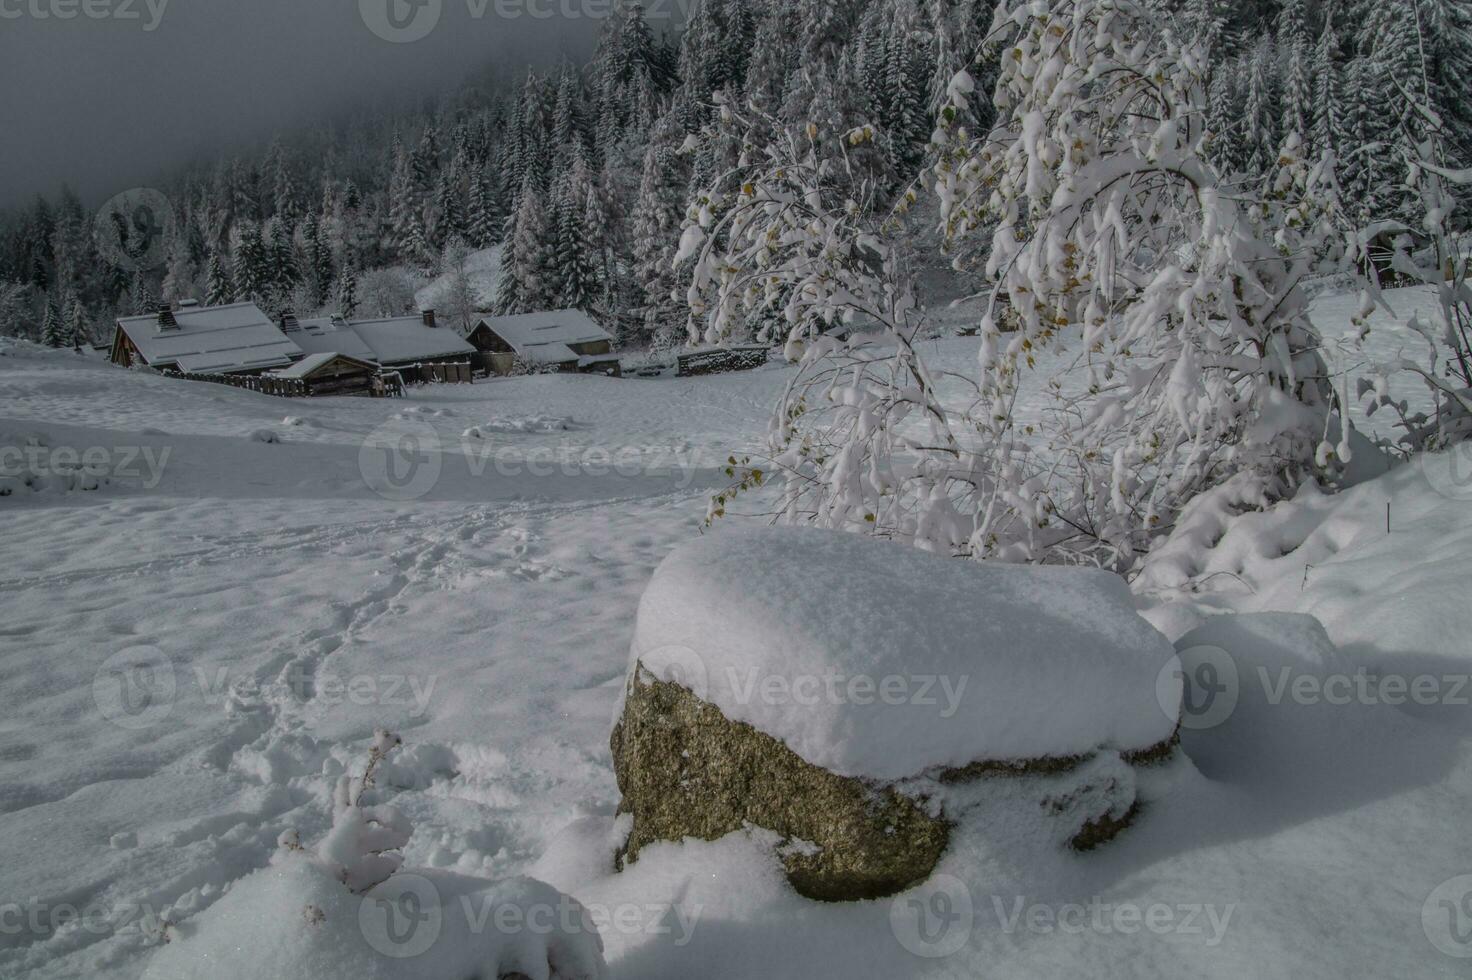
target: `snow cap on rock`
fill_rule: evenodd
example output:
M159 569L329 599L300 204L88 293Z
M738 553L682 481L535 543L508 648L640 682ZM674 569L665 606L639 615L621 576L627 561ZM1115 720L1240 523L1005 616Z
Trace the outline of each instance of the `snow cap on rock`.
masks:
M1084 755L1105 747L1131 752L1156 747L1172 738L1177 720L1159 706L1158 683L1173 659L1172 645L1137 613L1126 582L1112 573L1078 568L1030 567L943 559L914 549L853 535L808 529L748 529L709 536L676 550L658 569L640 604L631 660L656 680L681 684L734 720L777 738L808 762L842 775L890 781L982 761L1024 761Z

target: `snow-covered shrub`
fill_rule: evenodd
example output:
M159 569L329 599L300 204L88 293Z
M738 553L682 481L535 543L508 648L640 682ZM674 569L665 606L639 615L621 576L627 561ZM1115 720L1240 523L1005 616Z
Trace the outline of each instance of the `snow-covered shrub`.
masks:
M988 46L1000 56L996 127L982 138L960 126L975 84L964 72L952 83L934 176L945 232L955 246L989 233L993 300L980 328L979 372L961 395L942 399L914 343L922 325L901 264L880 237L913 198L906 195L892 215L853 200L834 200L819 145L831 146L836 137L809 125L806 144L791 136L772 140L760 161L742 166L735 196L710 190L687 222L680 258L697 257L690 300L711 341L725 340L752 311L782 300L790 347L802 347L803 368L779 408L772 439L772 472L784 477L786 516L831 527L867 529L943 553L1020 560L1084 560L1128 569L1196 494L1246 473L1271 496L1282 495L1349 455L1346 438L1330 443L1335 396L1299 282L1334 253L1337 193L1331 166L1310 164L1290 136L1271 178L1260 186L1228 185L1207 160L1202 57L1145 6L1125 0L1017 0L999 7ZM841 341L821 332L830 322L877 324L880 337ZM1040 421L1019 422L1023 402L1048 406ZM867 126L840 138L855 147L875 138Z
M1407 136L1403 145L1414 149L1401 162L1406 172L1406 186L1419 198L1423 217L1421 231L1430 244L1418 253L1406 248L1397 249L1390 262L1393 270L1409 282L1423 284L1435 291L1442 323L1429 325L1413 315L1406 327L1427 342L1424 359L1404 354L1392 363L1374 363L1358 381L1358 396L1368 401L1370 413L1387 408L1398 414L1405 432L1400 447L1409 452L1440 449L1472 437L1472 273L1467 240L1457 233L1454 219L1458 202L1453 188L1472 185L1472 170L1452 170L1446 166L1444 125L1434 112L1405 93L1410 112L1402 124ZM1438 407L1435 418L1409 412L1404 402L1392 396L1391 379L1408 373L1430 389ZM1368 336L1368 316L1384 304L1377 275L1362 275L1360 337ZM1411 120L1426 134L1420 139L1413 139ZM1364 230L1357 237L1363 249L1371 236ZM1368 268L1367 256L1361 256L1361 268Z

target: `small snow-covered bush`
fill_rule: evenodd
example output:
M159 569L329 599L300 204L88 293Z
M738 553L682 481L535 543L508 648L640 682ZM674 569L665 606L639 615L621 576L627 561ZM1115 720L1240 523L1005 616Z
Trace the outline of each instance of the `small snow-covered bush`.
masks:
M296 831L285 832L270 866L233 885L225 896L198 917L170 926L169 942L157 952L144 977L151 980L451 980L529 977L551 980L604 980L607 974L597 927L580 904L545 884L524 877L496 883L439 871L405 871L401 852L413 830L396 807L366 803L381 765L402 742L397 734L376 732L363 776L342 776L333 789L333 827L314 849L304 847Z
M1348 438L1330 439L1338 403L1300 283L1319 264L1341 260L1333 168L1305 159L1298 136L1289 136L1274 174L1259 183L1232 182L1209 159L1202 54L1179 41L1153 5L1124 0L1013 0L998 7L987 49L999 59L996 127L981 137L962 124L976 84L964 71L952 82L932 172L945 232L954 249L988 237L992 304L981 324L977 375L947 378L944 397L914 342L924 333L903 262L885 244L885 232L915 198L907 194L892 213L834 195L831 147L861 146L876 137L869 129L774 139L760 158L717 180L687 221L679 257L695 258L691 305L713 341L723 340L755 310L780 308L803 368L779 407L771 440L771 474L784 479L783 511L790 520L877 533L945 554L1020 561L1080 561L1130 569L1194 496L1245 473L1275 498L1346 461ZM842 341L823 331L835 322L877 325L877 334ZM1023 405L1042 408L1041 417L1024 422ZM739 111L725 110L739 127L751 125Z

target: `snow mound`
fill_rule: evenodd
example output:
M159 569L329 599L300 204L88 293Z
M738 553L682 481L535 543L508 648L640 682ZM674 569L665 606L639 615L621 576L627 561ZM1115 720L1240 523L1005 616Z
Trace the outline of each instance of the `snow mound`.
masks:
M677 550L657 571L640 604L631 658L657 680L681 684L728 716L779 739L808 762L842 775L896 781L937 767L1086 755L1104 747L1138 751L1170 740L1177 721L1157 698L1158 681L1174 657L1171 643L1138 615L1124 580L1102 571L961 562L858 536L803 529L764 529L711 536Z
M83 451L66 447L52 447L50 439L43 433L0 430L0 498L25 495L31 493L66 493L95 491L109 484L108 461L105 457L99 462Z
M289 856L239 882L209 910L177 926L177 935L154 955L144 980L462 980L467 977L498 978L515 975L552 980L603 980L607 975L600 938L591 916L576 902L547 885L525 878L496 883L435 871L397 875L362 896L355 895L319 865L303 857Z
M484 439L489 434L550 434L572 431L579 426L575 419L540 415L495 419L482 425L470 428L463 434L470 439Z
M283 441L279 433L273 431L268 429L259 429L251 432L248 437L250 441L265 444L278 444Z

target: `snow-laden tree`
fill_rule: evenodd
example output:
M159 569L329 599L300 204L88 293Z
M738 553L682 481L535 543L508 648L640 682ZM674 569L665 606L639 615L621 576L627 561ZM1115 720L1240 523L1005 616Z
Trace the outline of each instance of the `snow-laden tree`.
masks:
M218 252L210 251L206 285L206 305L211 306L218 306L230 304L235 298L235 286L229 271Z
M1369 400L1371 414L1385 407L1398 414L1404 432L1400 448L1409 452L1440 449L1472 437L1472 264L1467 255L1464 235L1458 233L1456 191L1472 187L1472 168L1458 169L1448 166L1449 148L1454 140L1447 124L1430 105L1402 86L1413 115L1403 124L1406 131L1398 164L1405 174L1405 187L1417 197L1421 231L1430 247L1413 251L1410 238L1403 238L1391 261L1395 272L1435 291L1437 316L1429 322L1416 315L1405 325L1426 342L1423 356L1406 350L1390 361L1372 361L1359 382L1358 395ZM1405 402L1392 397L1392 380L1408 374L1429 389L1437 408L1434 418L1410 413ZM1363 291L1359 323L1362 339L1369 336L1368 315L1380 307L1395 315L1396 311L1380 292L1377 275L1362 276ZM1359 234L1360 245L1368 245L1370 234L1383 226L1383 222ZM1361 268L1368 268L1367 256L1361 257ZM1425 133L1419 140L1411 133Z
M46 302L41 332L41 342L48 347L59 348L67 346L67 339L60 312L54 299L48 298Z
M66 345L71 346L80 351L85 346L91 344L90 318L84 305L79 296L73 293L68 304L67 319L64 331Z
M356 317L359 303L358 298L359 283L357 269L350 263L344 263L336 285L336 297L338 312L342 317L349 319Z
M543 203L533 175L529 174L523 187L517 211L509 223L502 263L502 276L497 303L497 313L508 315L555 308L557 293L555 257L553 253L555 243Z
M1335 20L1337 9L1334 0L1330 0L1324 7L1324 25L1317 42L1314 54L1313 71L1314 98L1311 142L1316 150L1337 155L1344 142L1341 67L1339 61L1339 40Z
M468 333L475 315L481 307L478 294L471 277L469 266L470 248L463 238L453 236L446 245L442 255L441 264L442 273L446 278L447 288L443 298L442 311L449 322L453 323L464 333Z
M1194 496L1229 481L1258 501L1286 493L1348 453L1325 442L1333 396L1300 283L1326 249L1336 197L1331 170L1306 162L1295 138L1281 150L1273 180L1250 192L1224 182L1205 157L1203 63L1149 9L1125 0L1015 0L998 8L990 43L1000 55L996 127L984 138L955 127L934 174L945 230L953 241L988 234L994 297L982 323L977 375L963 394L942 397L913 343L919 324L901 269L877 232L884 218L857 202L826 198L814 148L787 141L744 177L734 201L713 195L688 221L680 256L698 256L691 304L715 340L730 332L740 310L781 301L803 369L778 411L772 445L773 470L785 478L784 511L792 518L843 528L867 528L939 552L1016 560L1090 561L1128 569ZM819 337L824 326L844 320L878 325L882 340ZM964 73L951 86L957 104L968 104L975 83ZM870 135L859 130L844 141L860 146Z
M1181 40L1145 6L1121 0L1053 0L1047 4L1013 2L998 8L991 45L1001 54L998 127L983 141L958 137L938 175L943 217L952 237L987 231L993 244L987 271L997 287L981 327L980 382L971 418L984 431L986 478L974 489L978 520L968 547L974 553L1038 559L1062 548L1127 568L1193 496L1240 474L1265 497L1288 492L1349 451L1324 444L1334 397L1300 283L1325 257L1339 217L1332 168L1306 160L1298 135L1289 134L1271 178L1258 188L1226 183L1206 157L1204 66L1199 50ZM1033 423L1018 420L1018 401L1028 387L1050 398L1051 408Z

